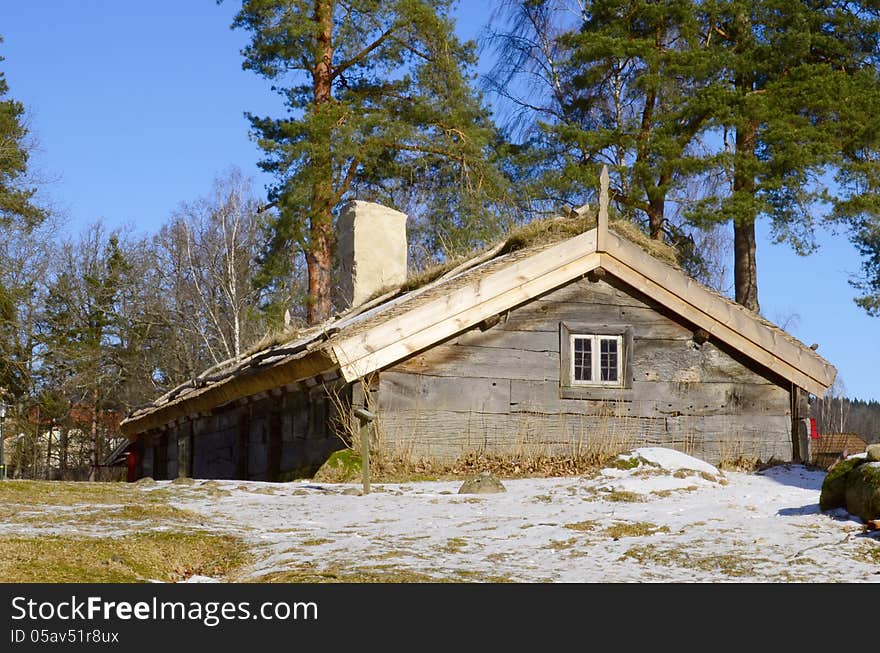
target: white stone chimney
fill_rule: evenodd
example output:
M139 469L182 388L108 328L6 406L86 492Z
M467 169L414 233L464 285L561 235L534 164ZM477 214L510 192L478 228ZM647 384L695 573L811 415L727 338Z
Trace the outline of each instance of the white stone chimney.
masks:
M407 276L407 259L406 214L372 202L354 200L349 202L342 208L338 221L338 253L339 263L338 284L340 309L358 306L385 287L404 284Z

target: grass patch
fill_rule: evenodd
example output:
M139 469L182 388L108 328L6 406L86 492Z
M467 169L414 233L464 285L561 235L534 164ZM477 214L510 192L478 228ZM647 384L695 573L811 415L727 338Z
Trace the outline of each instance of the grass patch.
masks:
M569 549L577 545L579 540L576 538L570 538L566 540L551 540L545 548L559 551Z
M14 515L8 521L23 523L44 525L48 528L61 525L68 526L98 526L102 527L125 526L154 527L159 525L166 526L173 521L175 525L186 524L204 524L206 519L197 513L161 504L134 504L130 505L102 507L97 505L91 509L60 512L56 511L49 514L43 512Z
M869 544L868 546L856 552L856 553L853 557L857 560L868 563L875 564L880 564L880 545L874 544Z
M175 582L197 575L227 578L252 560L244 542L235 537L202 532L179 533L175 532L150 532L132 534L120 537L78 538L45 536L0 538L0 582L15 583L128 583L152 580Z
M23 480L7 480L0 484L0 505L16 504L22 506L54 505L61 506L69 506L81 504L108 504L139 503L150 500L150 492L144 492L137 486L125 483L104 482L41 481Z
M632 559L640 564L651 563L661 566L694 569L713 574L720 574L730 577L742 577L754 574L758 564L769 562L765 559L757 558L751 553L741 555L736 553L716 554L699 554L694 547L686 551L676 548L663 550L653 546L641 545L630 548L621 556L620 560Z
M571 530L581 531L586 532L595 530L598 526L598 522L594 520L590 520L586 521L578 522L566 524L565 523L564 527Z
M467 548L468 542L463 538L454 537L456 538L449 538L446 542L440 549L442 551L448 553L459 553Z
M333 543L333 540L325 538L314 538L310 539L302 540L301 545L306 546L319 546Z
M613 490L613 491L601 494L603 499L613 502L629 502L634 503L643 502L646 500L644 496L634 492L628 491Z
M433 577L425 574L404 569L383 567L369 568L349 568L329 567L321 570L305 568L298 568L275 572L251 579L247 582L260 583L301 583L305 584L328 583L427 583L450 582L443 579Z
M604 534L616 540L623 537L640 537L652 535L659 532L668 533L670 532L669 528L665 526L659 527L652 523L648 522L619 522L605 529Z
M622 470L628 470L637 468L641 462L637 457L626 458L620 457L622 458L617 458L609 464L609 467Z

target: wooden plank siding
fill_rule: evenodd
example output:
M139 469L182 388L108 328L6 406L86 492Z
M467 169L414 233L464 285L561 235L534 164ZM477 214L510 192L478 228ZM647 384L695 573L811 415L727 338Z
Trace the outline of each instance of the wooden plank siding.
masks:
M499 323L485 331L474 329L399 362L379 373L380 442L389 454L450 460L473 450L496 455L518 453L571 455L641 446L670 446L713 462L740 457L792 459L790 387L777 376L717 342L695 343L694 326L618 280L608 278L596 282L578 279L504 315ZM633 336L629 365L629 388L578 388L573 399L560 386L560 321L599 326L630 326Z

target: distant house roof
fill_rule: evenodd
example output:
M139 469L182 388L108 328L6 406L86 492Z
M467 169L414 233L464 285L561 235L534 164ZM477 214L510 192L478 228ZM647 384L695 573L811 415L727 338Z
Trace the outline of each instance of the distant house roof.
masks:
M595 227L557 242L543 243L512 251L503 244L475 257L423 286L404 292L400 288L337 316L294 337L238 360L229 361L178 387L148 405L132 412L121 424L122 432L131 435L160 427L176 419L206 411L241 398L321 377L352 381L390 365L600 268L661 304L699 328L812 395L822 395L834 381L836 369L812 349L762 317L692 279L682 271L646 251L608 226L607 205L601 206Z
M868 444L861 436L856 433L823 433L813 444L813 451L817 454L839 455L845 451L850 455L866 451Z

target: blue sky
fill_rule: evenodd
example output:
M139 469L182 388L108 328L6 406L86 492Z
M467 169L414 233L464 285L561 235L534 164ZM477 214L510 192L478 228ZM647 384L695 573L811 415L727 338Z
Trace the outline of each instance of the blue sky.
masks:
M209 0L154 0L143 2L116 0L0 0L0 54L11 97L24 102L29 114L31 132L40 146L31 163L47 182L43 193L67 217L67 230L74 233L98 218L113 226L127 224L142 232L155 232L181 202L209 193L213 179L234 164L254 180L260 190L270 181L256 166L260 153L249 137L244 111L276 116L282 109L280 98L270 91L268 82L241 68L240 49L247 43L247 34L229 29L238 3ZM844 237L826 238L818 253L800 258L784 245L770 245L764 226L759 224L758 270L760 299L765 317L786 327L806 344L819 343L819 352L837 367L848 396L880 400L880 319L869 317L852 302L855 292L846 281L859 270L860 256ZM469 39L477 36L488 18L488 3L463 1L458 32Z

